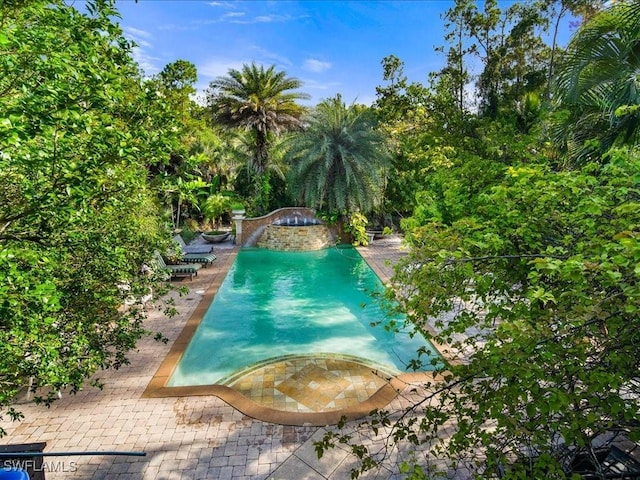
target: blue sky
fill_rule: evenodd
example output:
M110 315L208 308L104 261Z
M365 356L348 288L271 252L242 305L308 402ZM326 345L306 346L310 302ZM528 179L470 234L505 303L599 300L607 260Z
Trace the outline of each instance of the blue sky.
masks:
M381 60L392 53L405 63L405 73L410 80L426 83L429 72L439 70L444 62L443 54L434 53L434 47L443 45L444 30L441 14L454 3L448 0L331 1L289 0L200 1L190 0L118 0L116 4L122 16L120 23L126 35L138 44L135 53L135 58L148 76L157 73L167 64L180 59L191 61L198 69L198 89L203 90L216 77L227 74L230 68L240 69L243 64L253 62L267 66L273 65L304 82L300 90L311 95L311 105L341 92L344 101L371 104L375 99L375 87L383 83Z

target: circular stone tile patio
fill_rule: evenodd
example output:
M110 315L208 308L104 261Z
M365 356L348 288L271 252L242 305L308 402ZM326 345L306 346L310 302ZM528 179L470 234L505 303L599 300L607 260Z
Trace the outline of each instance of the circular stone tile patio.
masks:
M289 412L325 412L346 409L367 400L389 383L392 374L380 371L374 367L351 359L332 356L288 356L281 359L257 366L234 376L221 383L235 390L254 402L268 408Z

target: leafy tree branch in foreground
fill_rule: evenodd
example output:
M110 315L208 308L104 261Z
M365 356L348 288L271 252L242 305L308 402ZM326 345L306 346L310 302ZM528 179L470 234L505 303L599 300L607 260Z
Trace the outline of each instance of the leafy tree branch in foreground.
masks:
M560 79L552 96L566 102L557 107L573 109L576 130L588 123L593 128L580 131L589 154L573 158L534 137L549 120L544 111L527 130L506 142L501 135L509 129L510 115L470 118L444 138L454 149L448 157L453 161L434 168L418 193L413 217L403 222L412 252L398 267L389 296L427 338L441 345L452 363L436 370L433 379L407 387L402 395L405 408L377 413L361 425L343 424L343 431L330 431L317 446L319 454L336 443L348 443L361 462L354 474L395 464L411 478L433 478L454 471L469 478L576 478L571 463L581 455L592 461L591 474L604 478L595 450L620 435L637 442L640 438L639 328L640 282L640 153L634 127L638 98L632 95L633 76L624 73L628 64L606 70L597 66L606 52L633 59L629 30L636 26L638 2L615 2L584 25L573 40ZM585 40L603 25L601 49ZM587 116L610 119L602 123L589 123Z
M534 458L511 467L508 478L565 478L567 465L579 454L592 452L593 441L619 430L634 440L640 438L638 415L640 408L639 362L638 358L640 293L640 187L640 154L637 149L612 150L605 165L590 164L580 171L553 172L541 167L510 168L503 184L486 193L476 214L447 226L432 224L418 234L410 257L396 270L394 299L429 339L445 346L445 353L455 362L436 371L440 379L425 386L410 410L417 418L382 411L372 424L389 425L388 436L399 443L409 442L423 461L446 458L453 466L463 464L484 477L519 459Z
M0 180L0 279L0 406L7 407L18 390L31 382L39 400L53 401L55 391L63 389L78 390L88 377L101 368L116 368L127 363L127 353L144 333L144 311L139 303L125 310L120 308L128 296L135 298L147 295L156 282L139 271L164 238L152 192L146 186L146 165L160 161L173 139L173 121L153 89L146 88L133 61L129 45L111 19L116 14L111 2L88 2L86 15L60 1L36 2L0 6L2 26L0 36Z

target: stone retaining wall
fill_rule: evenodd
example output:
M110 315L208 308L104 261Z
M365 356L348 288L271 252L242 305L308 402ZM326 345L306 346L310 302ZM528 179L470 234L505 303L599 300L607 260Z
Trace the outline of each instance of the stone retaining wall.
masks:
M332 242L328 228L324 225L297 226L289 226L267 225L256 246L273 250L296 251L317 250L329 247Z

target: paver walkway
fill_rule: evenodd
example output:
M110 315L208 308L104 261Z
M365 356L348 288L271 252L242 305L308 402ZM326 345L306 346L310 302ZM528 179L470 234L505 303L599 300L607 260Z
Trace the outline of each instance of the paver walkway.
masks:
M99 372L105 387L102 391L88 387L74 395L63 392L61 399L48 408L35 405L23 398L17 406L26 416L20 423L0 422L9 433L0 444L46 442L46 452L129 451L146 452L145 457L107 456L103 455L56 457L45 457L46 479L134 479L157 480L184 479L309 479L348 479L354 461L346 448L334 448L318 461L313 442L320 439L329 427L280 425L256 420L240 412L216 396L149 397L142 394L212 283L223 281L223 266L234 252L233 244L222 244L215 247L218 258L213 266L202 271L193 281L180 281L191 290L187 296L174 295L179 316L167 319L160 308L150 309L147 326L150 331L159 331L169 338L168 344L159 343L148 337L141 340L137 350L130 355L131 364L116 371ZM399 242L392 239L375 243L361 252L380 276L391 273L391 263L402 255ZM389 409L399 409L410 400L408 390L389 405ZM384 470L373 473L364 478L401 478L397 472ZM362 439L373 444L379 440Z

